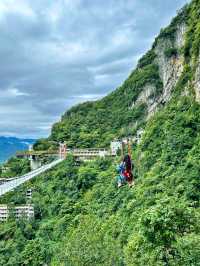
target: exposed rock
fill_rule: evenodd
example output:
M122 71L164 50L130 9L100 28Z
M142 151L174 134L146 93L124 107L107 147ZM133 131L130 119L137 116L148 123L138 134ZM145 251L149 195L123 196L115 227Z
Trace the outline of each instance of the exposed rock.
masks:
M175 40L175 46L179 49L183 47L185 40L186 26L187 25L183 23L179 25L178 24Z
M173 47L179 50L184 44L184 35L186 31L186 27L185 24L180 24L177 28L176 36L173 42L169 39L160 39L157 44L155 48L155 52L157 56L156 61L159 67L159 71L160 77L163 83L163 91L161 95L159 95L153 99L153 102L149 101L149 97L146 97L146 101L148 108L148 114L147 119L149 119L158 109L160 105L164 104L170 100L172 93L173 88L175 87L183 71L184 60L184 56L177 54L175 57L174 55L169 58L165 55L165 50ZM143 88L143 92L139 96L137 101L141 99L145 100L145 96L147 96L150 90L153 86L149 85ZM199 83L199 95L200 93L200 81ZM200 78L200 67L199 69L199 80ZM148 86L149 90L146 90Z
M149 117L151 117L158 111L160 103L160 98L155 101L154 102L148 109L148 111L147 120L151 118Z
M146 84L142 89L142 90L137 99L136 102L133 103L132 108L136 105L142 103L146 103L148 107L149 106L152 105L155 99L154 100L155 96L156 88L153 84Z
M172 90L175 86L183 71L183 67L184 57L181 55L173 56L169 58L165 56L165 50L169 48L174 47L179 50L184 44L184 36L186 29L186 25L182 24L177 27L177 30L175 38L174 43L170 40L159 40L157 45L155 49L155 53L157 54L157 60L156 60L159 66L159 70L161 79L163 83L163 92L162 97L164 102L168 102L170 99Z
M200 102L200 55L199 57L197 69L195 75L194 90L195 88L196 101L199 102Z

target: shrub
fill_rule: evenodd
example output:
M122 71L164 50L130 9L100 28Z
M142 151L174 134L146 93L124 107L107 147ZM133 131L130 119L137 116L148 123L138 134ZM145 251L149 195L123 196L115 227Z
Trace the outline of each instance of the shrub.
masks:
M139 61L137 67L140 68L144 67L153 63L153 62L156 57L156 55L153 49L152 49L146 53Z
M164 53L167 58L169 58L173 56L175 56L175 58L178 54L178 50L175 48L169 48L165 50Z

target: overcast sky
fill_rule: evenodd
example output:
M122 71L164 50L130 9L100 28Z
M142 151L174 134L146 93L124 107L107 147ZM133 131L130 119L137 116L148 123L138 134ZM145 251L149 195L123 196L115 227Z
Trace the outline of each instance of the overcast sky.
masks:
M43 137L49 134L52 123L59 120L61 114L73 105L85 101L100 98L120 85L135 66L139 57L150 48L154 38L159 32L161 27L166 26L179 8L185 4L187 0L61 0L0 0L0 56L1 60L0 67L0 135L23 137Z

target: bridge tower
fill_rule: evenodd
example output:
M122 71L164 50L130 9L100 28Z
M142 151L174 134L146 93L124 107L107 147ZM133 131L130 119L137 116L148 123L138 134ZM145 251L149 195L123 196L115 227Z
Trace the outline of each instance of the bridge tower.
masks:
M41 160L34 155L31 154L32 151L33 153L33 145L29 145L29 150L30 154L29 156L30 166L31 170L35 170L42 166L42 164Z
M67 148L65 143L60 143L59 146L59 155L60 159L65 159L67 154Z

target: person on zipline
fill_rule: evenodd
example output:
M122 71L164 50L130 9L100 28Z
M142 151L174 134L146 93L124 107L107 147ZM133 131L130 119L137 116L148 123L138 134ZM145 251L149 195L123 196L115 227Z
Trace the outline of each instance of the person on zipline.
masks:
M131 187L134 185L134 181L133 172L132 174L133 167L131 159L131 146L128 140L128 154L124 156L124 143L122 143L122 157L123 159L119 166L118 165L117 170L119 175L117 177L118 188L119 188L125 184L126 182L130 185L128 186Z
M126 156L125 154L124 161L125 169L124 174L125 178L129 185L129 187L132 187L134 184L134 179L132 171L133 171L133 166L130 155L128 153Z

